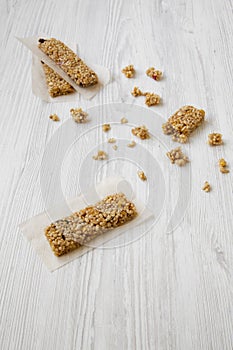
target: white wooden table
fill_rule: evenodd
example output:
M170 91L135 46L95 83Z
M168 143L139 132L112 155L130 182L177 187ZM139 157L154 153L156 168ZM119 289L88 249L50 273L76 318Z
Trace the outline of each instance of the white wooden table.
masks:
M0 141L1 158L0 207L1 217L0 240L0 348L4 350L86 349L227 350L233 349L233 223L232 216L233 132L232 111L233 107L232 84L232 2L224 0L170 1L112 1L45 1L5 0L0 3L1 62L0 69L1 116ZM191 104L206 110L207 122L193 137L185 149L191 160L189 203L183 219L172 233L166 234L166 223L177 199L175 179L179 170L170 164L161 149L160 165L163 171L167 194L165 206L160 222L139 240L122 248L93 251L52 274L47 270L30 245L23 237L18 227L21 222L45 209L40 187L40 160L49 141L56 131L69 117L69 110L74 104L46 104L33 95L31 89L31 54L17 41L14 36L31 36L42 32L63 40L78 43L82 57L111 68L112 82L90 101L79 99L76 104L86 109L110 102L135 103L143 107L143 98L135 100L129 93L133 85L161 93L164 104L153 109L166 118L182 105ZM225 146L213 149L206 145L206 137L210 131L219 131L224 135ZM68 169L63 181L67 196L77 194L75 182L79 174ZM153 64L165 72L165 79L158 84L145 76L144 71ZM110 167L113 172L135 179L135 167L120 165L115 162ZM128 80L120 73L121 67L133 62L137 70L137 76L134 81ZM223 156L230 163L231 173L223 176L218 170L217 160ZM206 179L214 186L212 192L207 194L200 190ZM79 148L80 156L88 151L88 140L84 139ZM61 117L61 123L53 123L47 116L55 112ZM146 146L154 155L160 144L155 141ZM93 134L93 144L101 143L102 131ZM108 172L105 166L100 178ZM103 116L96 116L101 124Z

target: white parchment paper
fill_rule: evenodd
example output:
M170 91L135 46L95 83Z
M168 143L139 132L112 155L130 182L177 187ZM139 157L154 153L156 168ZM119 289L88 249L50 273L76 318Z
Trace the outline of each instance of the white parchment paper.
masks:
M29 37L25 38L16 38L31 51L33 55L32 66L32 89L34 94L39 97L43 100L50 103L59 102L66 102L73 101L77 99L77 94L81 94L85 99L90 99L96 95L103 86L107 84L110 80L110 74L109 70L105 67L84 61L88 66L95 71L98 77L98 83L93 86L84 88L79 86L57 65L43 52L38 48L38 41L39 37ZM56 72L74 88L75 92L67 95L51 98L49 94L45 79L45 75L43 69L41 65L41 60L43 61L51 68ZM77 45L71 43L67 44L74 52L78 54L77 49ZM44 35L41 37L46 38L46 36Z
M133 198L129 198L129 195L132 191L130 184L120 177L109 177L88 191L88 197L89 201L93 198L93 204L96 204L96 192L101 199L110 194L116 193L119 184L123 182L124 186L120 188L120 192L123 192L128 198L132 200L136 207L139 214L135 219L96 238L88 243L88 245L83 246L71 252L59 257L55 256L44 234L44 229L53 221L64 217L64 207L60 206L56 213L57 217L52 219L49 216L46 212L44 212L28 220L20 225L20 228L25 236L31 244L43 262L51 272L61 267L91 250L104 245L107 242L115 238L119 235L121 235L128 230L141 224L153 215L137 197L133 194ZM67 200L67 203L73 212L81 209L87 206L85 199L85 195L81 195L73 199Z

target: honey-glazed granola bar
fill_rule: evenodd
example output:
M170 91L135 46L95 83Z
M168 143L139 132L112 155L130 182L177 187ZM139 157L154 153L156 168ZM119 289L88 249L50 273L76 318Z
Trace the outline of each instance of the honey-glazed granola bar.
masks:
M198 109L192 106L183 106L170 117L166 123L162 126L164 134L168 135L172 135L172 140L182 143L186 143L191 133L199 126L203 123L205 116L205 111L201 109Z
M38 42L38 47L64 71L76 84L82 87L86 87L94 85L98 83L98 78L95 72L86 65L71 49L62 42L54 38L46 39L40 38Z
M44 72L47 86L49 94L52 98L60 96L69 94L74 92L74 88L67 82L57 73L55 71L42 61L41 62Z
M96 237L110 230L120 226L134 219L137 215L137 211L135 205L127 199L125 195L121 193L117 193L106 197L93 206L87 207L65 218L56 221L50 224L45 230L45 235L55 255L60 256L65 254L84 245Z

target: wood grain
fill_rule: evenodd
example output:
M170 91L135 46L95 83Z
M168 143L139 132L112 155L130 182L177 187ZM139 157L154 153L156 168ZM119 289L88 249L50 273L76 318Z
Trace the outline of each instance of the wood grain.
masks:
M233 350L233 264L232 169L229 175L219 174L216 161L223 156L233 166L233 133L232 58L232 1L190 0L80 1L47 1L5 0L0 2L1 63L0 68L1 117L0 138L1 163L0 172L1 253L0 275L0 349L8 349L55 349L86 349L227 350ZM160 93L164 103L155 110L165 118L182 105L189 104L202 107L207 113L207 122L196 134L185 148L191 160L191 188L189 204L182 221L172 234L166 234L166 226L176 201L176 171L162 155L159 163L163 170L167 193L166 207L158 224L138 241L119 249L97 249L52 274L47 271L19 230L19 223L45 209L40 189L40 163L47 144L60 124L51 122L48 117L52 113L57 113L64 123L69 117L70 104L45 104L32 95L30 71L31 55L14 37L38 34L45 33L63 40L78 42L82 57L111 68L112 82L91 101L77 100L84 109L110 102L134 103L143 106L143 99L133 100L129 90L135 85ZM78 176L68 164L63 181L66 194L76 194L75 180ZM211 149L205 144L209 131L221 131L224 137L225 147ZM123 166L119 169L117 162L102 170L100 177L113 172L134 178L135 167ZM144 72L151 64L163 70L166 77L157 84L145 76ZM133 63L138 71L134 81L126 80L120 71L122 66ZM85 136L79 150L82 157L88 149L90 138ZM200 190L206 179L213 185L213 192L206 194ZM91 138L93 145L101 143L102 133L98 130ZM159 145L155 143L149 150L155 155Z

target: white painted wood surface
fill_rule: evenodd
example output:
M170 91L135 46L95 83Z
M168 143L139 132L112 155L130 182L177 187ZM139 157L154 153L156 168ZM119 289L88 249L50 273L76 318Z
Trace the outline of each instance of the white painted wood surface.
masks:
M233 349L233 232L232 205L233 143L232 48L232 2L225 0L106 1L76 0L60 1L9 1L1 0L0 5L1 62L0 69L0 123L1 176L0 187L1 238L0 253L0 349L57 349L86 349L227 350ZM143 104L143 99L133 100L129 90L136 83L143 88L156 90L163 95L163 105L157 109L165 118L183 104L193 104L206 110L208 121L197 133L185 148L191 159L191 187L190 202L182 222L171 235L166 234L165 225L175 197L174 170L164 156L160 158L168 193L166 208L160 222L146 235L135 243L119 249L95 250L52 274L48 272L19 230L18 224L45 209L41 194L39 180L40 160L48 142L60 124L51 122L47 116L54 111L62 117L62 122L68 119L70 104L46 104L31 94L31 54L15 40L15 36L30 36L42 32L67 41L77 41L83 57L111 68L112 82L91 101L78 100L77 104L87 108L109 102L122 102ZM209 131L220 131L224 134L225 146L217 149L210 149L204 142ZM143 76L144 69L153 64L165 71L165 79L158 84ZM132 62L139 71L135 81L127 81L120 72L121 67ZM222 155L229 161L232 170L229 175L220 175L216 163ZM68 195L76 194L75 176L69 171L64 185ZM121 168L115 163L111 169L133 178L135 169L130 167ZM213 185L213 191L206 195L200 188L206 179ZM84 155L89 146L85 139L79 153ZM101 142L101 131L93 135L95 143ZM151 145L151 153L155 152L156 145Z

